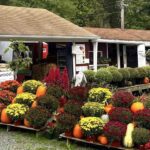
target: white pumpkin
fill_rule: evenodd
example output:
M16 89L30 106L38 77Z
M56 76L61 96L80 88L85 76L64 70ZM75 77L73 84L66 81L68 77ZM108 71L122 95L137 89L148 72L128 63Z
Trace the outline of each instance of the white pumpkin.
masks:
M109 118L108 114L103 114L101 117L102 121L105 123L109 122Z

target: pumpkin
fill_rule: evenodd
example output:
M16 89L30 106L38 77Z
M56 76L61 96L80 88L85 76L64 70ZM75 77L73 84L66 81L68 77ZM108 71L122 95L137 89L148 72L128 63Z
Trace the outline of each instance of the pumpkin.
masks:
M8 116L6 112L6 108L4 108L1 113L1 122L8 124L12 123L11 122L11 120Z
M11 104L15 103L15 98L14 98L11 103L13 103Z
M132 133L134 129L134 123L129 123L127 126L127 128L125 136L123 140L123 145L128 148L132 148L134 146L132 137Z
M113 105L111 104L109 104L105 106L104 109L106 113L110 113L109 112L113 107Z
M144 108L144 104L141 102L136 102L132 104L130 109L131 109L132 112L135 113L140 110L143 110Z
M98 136L97 141L98 139L99 143L104 145L108 144L108 140L106 136L103 135L99 135L101 136Z
M26 127L30 127L30 125L29 121L25 118L24 119L24 124Z
M19 86L17 89L17 94L19 94L23 93L23 86Z
M44 86L40 86L37 88L36 95L37 97L44 96L46 92L46 87Z
M37 107L37 101L34 101L31 106L31 108L33 108Z
M149 78L147 77L145 77L143 81L144 84L148 84L149 82Z
M108 123L109 121L109 115L107 114L103 114L101 117L101 118L104 123Z
M79 124L76 124L73 130L73 135L76 139L77 138L81 139L83 136L82 130Z

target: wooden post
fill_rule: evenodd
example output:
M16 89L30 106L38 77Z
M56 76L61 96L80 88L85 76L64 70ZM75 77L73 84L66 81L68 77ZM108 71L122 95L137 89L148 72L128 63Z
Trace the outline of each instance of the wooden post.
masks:
M126 49L126 45L123 45L123 58L124 68L128 67L127 66L127 56Z
M120 59L120 51L119 44L115 45L117 46L117 64L118 68L121 68Z
M97 71L97 60L98 46L98 42L96 41L97 42L93 42L93 61L94 71Z

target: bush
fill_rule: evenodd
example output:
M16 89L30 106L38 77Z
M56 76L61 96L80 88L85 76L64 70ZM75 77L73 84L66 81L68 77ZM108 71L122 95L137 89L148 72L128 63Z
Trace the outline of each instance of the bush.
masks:
M88 116L99 117L104 113L104 105L101 104L97 102L89 102L85 103L82 107L82 109L84 116Z
M104 122L98 117L84 117L86 118L82 118L79 123L84 135L87 136L97 135L101 134L103 130Z
M150 139L150 134L149 130L142 128L135 128L132 133L132 138L134 143L138 145L146 144Z
M25 92L25 93L18 94L15 98L15 103L24 104L29 106L29 108L36 99L36 95L29 93Z
M143 78L147 76L147 72L146 69L145 69L141 67L142 68L136 68L138 72L138 78Z
M150 66L144 66L146 67L141 67L145 69L147 74L146 73L146 77L149 77L150 79Z
M70 98L73 99L77 100L82 101L82 102L87 100L88 96L88 90L89 92L88 88L84 87L74 87L69 90Z
M122 74L123 79L126 80L130 78L130 74L128 70L129 69L123 68L117 70Z
M33 126L35 128L39 128L43 127L46 123L49 117L49 114L47 110L40 107L34 107L36 108L31 108L27 113L25 117L29 122L31 126Z
M78 119L73 115L66 113L59 115L57 119L57 125L61 131L65 132L66 131L72 131L75 125L78 121Z
M80 117L82 113L81 106L82 106L79 102L72 100L68 101L64 106L64 110L67 114L68 113L72 115L75 115L76 117Z
M27 80L29 81L25 81L23 84L23 88L24 92L28 92L31 93L36 94L36 93L38 87L43 85L44 86L42 82L34 80Z
M88 71L84 71L85 77L86 75L87 82L91 83L95 81L95 72L92 70L86 70Z
M94 102L96 102L103 103L103 104L112 97L112 94L109 89L105 88L100 88L102 87L98 88L92 88L89 92L89 96L88 100Z
M20 85L20 83L18 81L14 80L6 80L8 81L1 82L0 85L0 89L3 90L8 90L13 92L16 93L17 89Z
M145 110L141 110L137 112L136 111L134 118L138 125L139 126L145 128L150 129L150 109L143 109Z
M96 81L99 83L104 83L102 82L109 83L111 82L113 78L111 73L105 68L101 68L103 69L100 69L96 72L95 77Z
M129 70L130 75L130 79L133 79L138 78L138 72L136 68L127 68L128 72Z
M118 68L114 66L110 66L106 68L109 70L116 70L117 72Z
M113 101L114 106L119 107L128 107L126 108L130 107L130 106L132 103L135 97L132 95L132 93L125 91L119 91L115 92L112 98L112 103Z
M116 140L121 141L125 135L127 127L127 125L123 123L116 121L109 121L104 127L104 134L111 139L113 140L111 141Z
M131 109L120 107L115 107L117 108L113 108L109 113L109 117L110 121L117 121L128 124L128 123L132 122L133 118L133 115L131 111L129 110Z
M6 105L10 104L14 98L15 98L16 94L10 91L6 90L1 90L0 93L0 103L2 103Z
M7 106L6 111L7 115L11 118L11 120L15 121L14 122L19 120L23 120L26 113L29 109L28 106L27 106L23 104L19 104L15 103L17 104L13 103L15 104L11 104Z
M57 86L48 86L47 89L47 95L52 95L57 98L59 99L60 97L64 95L63 89L61 87Z
M49 95L44 95L46 96L39 97L37 101L38 106L40 106L42 108L46 109L46 110L50 112L48 113L52 113L57 110L57 109L59 105L59 103L57 99L53 96Z

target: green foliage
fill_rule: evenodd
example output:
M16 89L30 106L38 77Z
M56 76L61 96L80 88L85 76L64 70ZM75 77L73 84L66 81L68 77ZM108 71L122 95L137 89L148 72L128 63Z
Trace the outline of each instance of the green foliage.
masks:
M148 142L150 138L150 134L149 130L142 128L135 128L133 132L132 133L132 138L134 143L138 145L142 145L147 143Z
M82 107L82 109L84 116L88 117L91 116L96 117L100 117L104 112L104 105L100 103L96 102L89 102L85 103Z
M129 69L123 68L117 70L122 74L123 79L126 80L130 78L130 74L128 70Z
M133 79L138 78L138 72L136 68L127 68L128 72L129 70L130 75L130 79Z
M59 103L57 99L58 98L53 97L55 96L48 95L44 95L46 96L39 97L37 101L38 106L40 106L42 108L46 109L46 110L50 112L48 113L52 113L57 110Z
M139 78L143 78L147 76L147 73L146 69L145 69L141 67L142 68L136 68L138 72L138 76Z
M107 70L108 69L103 68L102 68L98 70L95 75L96 81L99 83L104 83L102 82L109 83L113 80L112 74Z
M95 72L92 70L86 70L88 71L84 71L85 77L86 75L87 82L91 83L95 81Z
M33 108L29 109L29 110L26 114L25 118L29 121L30 125L34 127L35 128L39 128L43 127L46 123L49 117L49 114L47 110L40 107L37 107Z
M147 75L146 73L146 77L149 77L150 79L150 66L146 66L144 67L143 67L146 71Z

